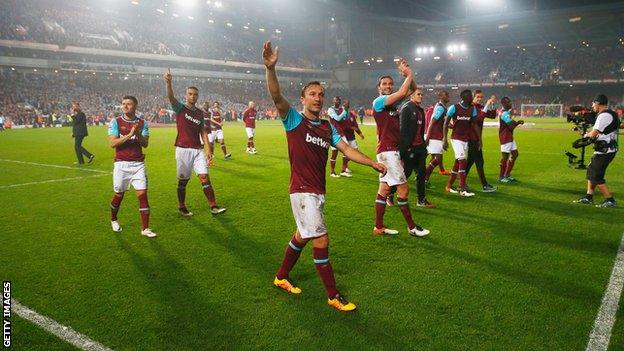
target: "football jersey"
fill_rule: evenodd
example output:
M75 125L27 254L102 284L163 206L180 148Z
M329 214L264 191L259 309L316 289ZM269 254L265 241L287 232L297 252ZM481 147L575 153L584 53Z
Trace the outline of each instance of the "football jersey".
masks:
M108 131L108 135L111 136L118 137L129 134L134 125L140 130L140 134L144 137L149 137L149 132L148 123L144 119L136 117L135 119L131 120L127 119L124 115L111 120ZM115 147L115 161L144 161L145 156L142 152L142 148L136 135L133 135L131 138L122 144Z
M427 124L427 126L431 123L431 128L429 136L429 139L443 140L444 136L443 137L444 131L444 118L447 112L446 106L439 102L435 104L431 119Z
M485 110L484 106L480 104L473 104L477 110L477 117L475 120L475 122L479 128L479 131L482 133L485 118L496 118L496 109ZM478 141L481 139L481 135L476 132L472 127L470 133L470 141Z
M507 110L502 110L499 117L499 140L501 145L511 142L513 142L513 130L515 126L516 122L511 118L511 111Z
M347 113L341 106L337 108L332 106L327 111L330 118L329 119L330 124L337 130L340 135L345 135L344 126L341 122L346 119Z
M373 114L377 128L377 154L388 151L398 151L399 149L401 136L400 135L400 126L399 113L395 105L385 106L385 103L388 95L382 95L373 100Z
M221 111L219 110L212 109L210 110L211 114L211 118L216 121L220 123L222 123L222 120ZM216 130L221 130L222 128L223 127L219 125L212 122L211 122L210 126L211 130L215 131Z
M243 119L246 128L255 128L255 121L257 113L258 112L254 109L248 108L243 113Z
M470 130L473 129L473 123L477 116L477 112L476 108L472 105L465 107L460 103L458 103L450 106L447 112L447 118L452 119L454 123L451 138L452 139L468 142L470 138Z
M177 134L175 142L175 146L186 148L193 148L198 149L202 148L201 139L201 134L203 127L203 110L193 107L189 107L179 102L176 106L172 106L175 113L176 124L177 130Z
M347 120L349 124L349 128L344 130L345 136L349 141L354 140L355 140L355 131L359 129L359 127L357 121L357 117L355 113L351 112L349 112Z
M341 140L341 136L333 126L326 120L319 119L315 121L307 119L300 113L291 107L286 116L281 119L286 130L291 172L289 193L306 193L325 194L326 178L326 167L328 156L328 151L330 146L336 146Z

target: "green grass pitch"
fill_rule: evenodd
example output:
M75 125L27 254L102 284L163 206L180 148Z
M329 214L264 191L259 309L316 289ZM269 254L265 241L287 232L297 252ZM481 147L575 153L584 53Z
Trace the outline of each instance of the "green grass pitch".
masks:
M153 241L140 236L138 205L132 189L124 198L119 218L124 230L119 234L111 232L108 212L113 183L110 175L55 182L44 181L97 175L86 171L0 161L0 192L2 196L0 276L13 282L13 297L23 304L111 348L122 350L295 350L584 350L609 278L624 229L621 209L600 209L570 203L585 190L585 172L567 168L564 152L577 137L562 120L543 124L535 118L535 129L520 128L516 133L520 156L513 172L519 183L506 185L496 183L500 154L496 129L485 129L486 174L499 192L466 198L443 193L444 176L434 175L428 197L438 209L417 209L412 178L410 202L414 218L433 233L423 240L408 236L401 214L395 206L387 209L386 224L401 231L398 237L374 237L372 233L377 177L372 169L352 164L353 179L327 177L326 219L331 240L330 255L340 290L359 306L357 313L343 314L327 307L324 289L313 265L310 248L306 248L291 275L304 291L301 296L291 296L271 286L286 244L295 229L288 198L289 164L283 128L275 122L259 123L256 139L258 155L245 154L245 133L242 124L227 123L224 136L234 158L225 162L219 149L211 175L219 204L229 209L223 216L211 216L197 178L190 180L186 203L196 216L182 219L177 212L173 128L151 128L150 147L146 150L152 227L159 237ZM0 134L1 158L71 167L74 159L70 129L11 130ZM33 350L73 349L70 345L14 316L14 349ZM107 146L106 127L92 127L84 145L97 155L93 165L84 168L111 172L113 150ZM608 184L624 205L623 157L619 154L607 172ZM609 350L624 350L624 308L620 307ZM361 151L374 157L375 128L365 125ZM479 185L474 169L468 179L474 190ZM452 166L452 153L445 153L445 166ZM5 187L23 183L35 183L25 186Z

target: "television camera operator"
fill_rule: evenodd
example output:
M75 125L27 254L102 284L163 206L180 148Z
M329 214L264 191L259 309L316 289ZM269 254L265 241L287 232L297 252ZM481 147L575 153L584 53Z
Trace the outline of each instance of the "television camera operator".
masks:
M594 153L586 172L587 184L587 194L574 202L585 204L593 204L594 189L598 188L605 199L602 203L595 207L611 208L616 206L616 201L609 190L605 180L605 175L607 168L614 158L618 149L617 138L620 125L620 121L617 114L612 110L608 108L608 100L605 95L601 94L596 96L592 103L592 109L596 114L596 120L592 129L584 134L584 137L589 139L594 145Z

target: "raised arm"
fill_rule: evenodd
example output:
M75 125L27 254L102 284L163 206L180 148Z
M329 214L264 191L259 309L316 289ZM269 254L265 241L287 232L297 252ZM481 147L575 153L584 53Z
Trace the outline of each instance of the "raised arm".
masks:
M175 107L180 103L178 101L174 96L172 85L172 75L170 71L170 69L164 74L164 79L166 83L166 88L167 96L171 105Z
M390 106L404 99L408 95L413 82L413 72L405 60L401 60L398 65L398 69L405 78L405 79L400 88L395 92L387 96L385 103L385 106Z
M275 67L279 57L278 47L273 49L270 41L266 41L263 47L263 61L266 68L266 75L267 87L277 109L279 116L283 118L287 115L290 105L286 99L282 95L280 89Z

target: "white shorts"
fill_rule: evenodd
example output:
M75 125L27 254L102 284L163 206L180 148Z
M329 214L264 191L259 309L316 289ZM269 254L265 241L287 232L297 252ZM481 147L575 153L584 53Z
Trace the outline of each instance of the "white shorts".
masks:
M468 142L455 139L451 139L451 144L455 155L455 159L457 160L461 160L466 159L466 157L468 149Z
M127 191L131 185L136 190L147 190L147 178L145 166L145 163L141 161L114 161L113 178L113 188L114 192L119 193Z
M315 238L327 234L323 211L324 208L325 196L321 194L309 193L292 193L290 196L292 210L298 230L302 238L307 239Z
M215 130L211 131L208 135L209 143L213 143L216 140L223 140L224 138L222 129L218 129L220 130Z
M430 139L427 148L428 154L443 154L443 141L441 140L434 139Z
M510 153L514 150L517 150L517 146L515 140L514 141L507 143L501 145L501 152L506 153Z
M379 178L380 183L386 183L390 186L393 186L403 184L407 182L405 175L404 169L400 159L399 151L388 151L377 154L377 160L386 166L387 170L386 174L383 177L380 173Z
M176 170L178 179L190 179L193 170L197 174L208 174L208 166L206 156L202 149L186 148L176 147L176 152L175 156L176 160Z
M355 149L358 149L358 144L356 140L355 139L353 140L348 140L347 142L349 146Z
M341 139L343 141L348 144L349 144L348 139L347 141L346 137L342 136ZM333 152L333 150L337 150L338 149L332 146L330 146L330 148Z
M246 130L247 138L253 138L255 133L255 128L250 128L246 127L245 130Z

